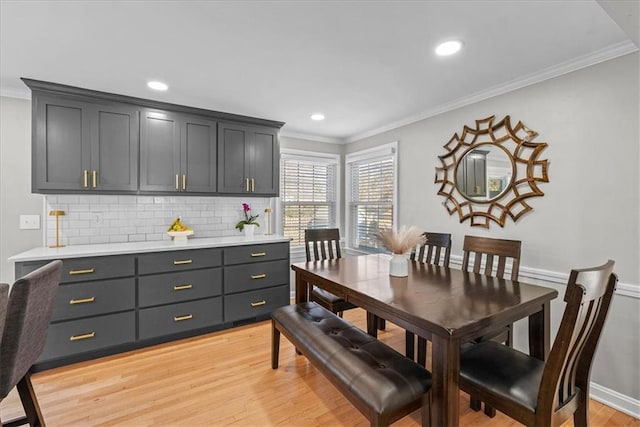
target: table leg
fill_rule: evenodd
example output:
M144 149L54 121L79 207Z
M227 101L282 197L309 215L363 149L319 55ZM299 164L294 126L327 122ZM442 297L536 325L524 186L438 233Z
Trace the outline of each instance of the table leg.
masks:
M309 301L309 283L304 277L302 273L296 270L295 279L296 293L295 297L296 303L300 303Z
M432 391L431 425L436 426L459 426L459 387L460 355L459 342L449 338L439 336L434 334L432 337Z
M542 305L541 310L529 316L529 347L530 355L544 361L550 352L550 302L547 302Z

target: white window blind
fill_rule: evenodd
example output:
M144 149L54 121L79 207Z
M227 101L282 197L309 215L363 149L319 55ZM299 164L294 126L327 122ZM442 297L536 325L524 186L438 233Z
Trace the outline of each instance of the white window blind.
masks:
M378 241L376 235L382 229L392 228L394 223L396 192L396 167L395 144L370 152L355 153L347 158L349 175L347 192L349 199L347 216L349 221L349 242L351 247L367 252L379 252L384 250Z
M336 227L337 162L337 158L327 158L299 155L288 155L283 153L281 159L281 180L282 232L285 237L291 238L291 245L302 245L304 241L304 229L309 228L331 228Z

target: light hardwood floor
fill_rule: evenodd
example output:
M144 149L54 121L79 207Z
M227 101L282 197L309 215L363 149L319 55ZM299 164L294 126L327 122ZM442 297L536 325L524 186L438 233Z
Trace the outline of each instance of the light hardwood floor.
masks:
M214 333L38 373L32 377L47 426L330 426L366 426L369 422L302 356L296 356L294 349L285 337L281 337L280 366L277 371L270 368L271 323L267 321L252 325ZM640 426L640 421L592 400L590 408L592 426ZM513 426L520 425L500 413L492 419L468 408L468 395L461 393L461 425L486 426ZM403 353L405 331L387 322L387 331L378 333L380 339ZM20 413L20 405L15 390L0 406L1 419L7 420ZM345 319L365 328L365 312L356 308L345 313ZM417 412L393 424L399 426L419 426L420 418ZM574 425L569 421L566 426Z

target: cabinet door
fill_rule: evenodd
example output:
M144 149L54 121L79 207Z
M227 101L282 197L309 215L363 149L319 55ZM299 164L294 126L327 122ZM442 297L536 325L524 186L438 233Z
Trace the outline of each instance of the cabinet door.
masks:
M186 192L215 193L217 189L217 147L216 122L189 117L182 122L181 155L181 175L180 180L181 190Z
M277 196L279 191L279 146L276 131L271 129L257 129L253 132L253 136L250 147L250 177L252 181L251 189L253 193L264 195Z
M32 188L33 192L52 190L75 190L88 188L88 170L90 166L90 147L89 143L90 127L90 120L87 105L64 97L55 97L34 93L33 108L35 115L33 119L34 145L34 152L32 168Z
M251 132L247 127L233 124L219 123L218 128L218 193L243 193L248 192L248 187L247 158L246 154Z
M146 110L141 111L140 128L140 190L153 191L170 191L174 192L180 189L180 126L177 115L169 112L157 110Z
M90 181L92 190L123 191L136 191L138 187L138 112L134 108L124 105L116 105L112 106L96 106L92 115L94 122L92 127L91 174Z

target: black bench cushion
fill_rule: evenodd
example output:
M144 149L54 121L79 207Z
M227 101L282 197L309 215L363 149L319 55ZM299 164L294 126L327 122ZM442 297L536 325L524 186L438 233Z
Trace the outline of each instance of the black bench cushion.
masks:
M480 387L491 389L503 399L516 402L534 412L537 405L538 392L544 368L544 362L529 356L495 341L487 341L471 345L462 350L460 362L461 368L460 374L461 380L472 384L476 384Z
M431 375L427 370L383 343L313 302L309 302L279 308L272 313L272 318L284 328L293 344L315 364L321 364L321 369L350 390L351 394L373 409L378 414L394 413L398 408L405 406L410 402L419 401L431 387Z

